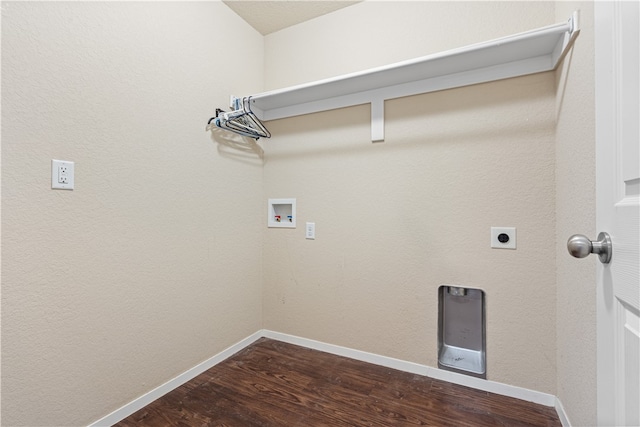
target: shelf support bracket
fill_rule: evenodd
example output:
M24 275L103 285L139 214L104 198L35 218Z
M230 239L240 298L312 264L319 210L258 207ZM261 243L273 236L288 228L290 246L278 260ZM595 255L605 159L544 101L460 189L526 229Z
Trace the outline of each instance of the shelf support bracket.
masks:
M371 101L371 136L372 142L380 142L384 141L384 99L375 99Z
M564 59L567 54L572 47L576 39L580 32L580 17L579 10L575 10L567 23L568 27L569 27L567 32L564 36L564 38L561 44L559 44L558 48L552 55L554 65L554 69L556 69Z

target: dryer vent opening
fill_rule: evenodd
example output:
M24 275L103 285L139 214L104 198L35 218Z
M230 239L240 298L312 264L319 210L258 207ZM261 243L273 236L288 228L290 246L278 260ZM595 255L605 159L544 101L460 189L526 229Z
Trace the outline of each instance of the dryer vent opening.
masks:
M438 290L439 300L438 345L438 368L482 378L486 378L486 359L485 294L483 290L449 285L441 285Z

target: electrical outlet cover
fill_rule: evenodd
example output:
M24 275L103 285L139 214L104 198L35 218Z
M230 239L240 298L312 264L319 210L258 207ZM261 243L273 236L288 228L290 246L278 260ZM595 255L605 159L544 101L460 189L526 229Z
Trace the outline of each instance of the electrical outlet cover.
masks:
M491 227L491 248L508 249L516 249L516 227Z
M74 162L70 161L64 161L52 159L51 164L51 188L55 189L74 190Z

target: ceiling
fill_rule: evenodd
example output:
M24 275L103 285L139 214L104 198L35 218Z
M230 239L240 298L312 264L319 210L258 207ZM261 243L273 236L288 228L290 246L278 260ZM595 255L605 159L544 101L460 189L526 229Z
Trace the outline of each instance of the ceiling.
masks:
M349 1L317 0L223 0L223 2L255 29L264 35L266 35L297 24L326 14L360 2L363 0Z

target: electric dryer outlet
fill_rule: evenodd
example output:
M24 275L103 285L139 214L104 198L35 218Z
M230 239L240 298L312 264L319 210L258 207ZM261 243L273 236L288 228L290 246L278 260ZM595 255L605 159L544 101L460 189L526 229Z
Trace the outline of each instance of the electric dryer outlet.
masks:
M516 249L516 227L491 227L491 239L490 244L491 248L506 249Z

